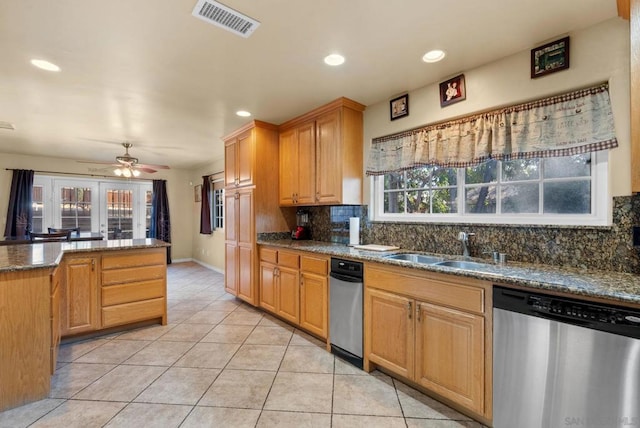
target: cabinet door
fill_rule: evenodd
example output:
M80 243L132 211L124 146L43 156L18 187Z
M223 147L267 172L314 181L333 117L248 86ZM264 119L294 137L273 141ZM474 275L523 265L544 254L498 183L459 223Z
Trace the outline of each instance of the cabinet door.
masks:
M310 122L297 127L298 154L298 175L296 195L296 203L299 205L307 205L315 203L315 176L316 172L315 155L315 122Z
M234 243L225 243L225 290L236 297L238 294L238 246Z
M370 361L406 378L412 379L414 364L414 327L413 310L414 300L374 289L366 288L365 293L365 353Z
M299 287L300 289L299 273L297 269L282 267L278 267L277 286L277 302L276 309L279 316L297 325L300 319L299 314Z
M281 133L279 139L279 204L283 206L290 206L295 204L295 194L297 189L298 177L298 152L297 133L295 128Z
M443 396L480 414L484 413L484 318L457 310L419 302L418 306L416 328L416 382Z
M225 143L225 182L224 180L225 187L233 187L237 185L237 146L234 139Z
M273 264L261 262L260 267L260 283L259 306L271 312L276 312L276 288L275 267Z
M315 202L321 204L340 203L342 199L342 166L343 158L341 128L341 111L337 110L319 117L316 122L316 195Z
M253 177L254 165L254 156L253 131L249 130L237 137L236 144L237 148L236 152L237 160L237 178L239 186L246 186L254 183Z
M64 311L62 335L69 335L94 330L99 328L98 307L98 281L97 262L95 257L87 257L85 258L71 258L65 261L65 275L63 299L63 305Z
M256 296L254 285L254 252L252 248L239 245L238 248L238 291L237 296L254 305L258 304L255 298Z
M236 191L231 190L229 191L225 191L225 201L224 205L225 217L225 240L229 242L237 242L238 222L237 224L236 217L237 207L236 200L238 197Z
M61 333L61 294L62 282L61 280L63 268L57 267L51 277L52 284L51 307L51 356L50 365L51 374L54 374L56 366Z
M317 335L323 338L327 338L327 314L328 310L327 305L328 285L328 281L327 277L303 272L300 279L301 283L300 292L300 326Z
M255 242L256 238L254 230L254 191L251 189L247 190L240 190L238 194L235 217L235 227L237 231L237 240L239 245L243 245L252 246Z

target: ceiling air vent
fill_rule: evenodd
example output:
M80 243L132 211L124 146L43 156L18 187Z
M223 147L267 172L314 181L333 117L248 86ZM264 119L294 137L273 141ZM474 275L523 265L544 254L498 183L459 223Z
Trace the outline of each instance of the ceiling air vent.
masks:
M243 37L248 38L261 23L228 7L218 2L209 0L199 0L193 10L192 15L205 21L227 30Z

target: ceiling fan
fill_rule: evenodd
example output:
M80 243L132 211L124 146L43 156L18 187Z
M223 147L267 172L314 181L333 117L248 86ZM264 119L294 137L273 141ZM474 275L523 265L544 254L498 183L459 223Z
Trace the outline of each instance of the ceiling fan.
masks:
M118 167L114 170L114 174L118 176L130 177L132 176L137 177L140 175L140 171L148 173L155 173L159 169L170 169L170 167L166 165L141 164L138 159L129 154L129 149L133 145L127 141L121 144L125 149L125 154L120 156L116 156L116 163L108 162L86 161L77 161L83 163L106 164Z

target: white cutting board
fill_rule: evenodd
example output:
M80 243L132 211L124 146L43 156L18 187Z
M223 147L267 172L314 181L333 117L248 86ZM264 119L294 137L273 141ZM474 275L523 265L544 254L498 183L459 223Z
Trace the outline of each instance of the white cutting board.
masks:
M358 249L372 251L386 251L397 250L401 247L393 246L382 245L372 244L369 244L365 245L357 245L353 248Z

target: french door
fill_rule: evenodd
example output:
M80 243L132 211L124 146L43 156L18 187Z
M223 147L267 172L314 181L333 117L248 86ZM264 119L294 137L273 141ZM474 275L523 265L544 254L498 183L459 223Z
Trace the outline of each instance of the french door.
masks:
M142 185L138 183L109 183L101 182L99 186L100 192L100 232L109 239L135 239L147 237L150 217L151 189L151 184Z
M33 200L37 210L37 216L34 220L34 232L46 231L47 227L64 228L78 228L83 232L99 232L108 239L135 239L148 237L151 209L152 183L143 181L127 182L89 179L61 179L57 177L38 176L34 181L34 194L38 196L38 201Z

